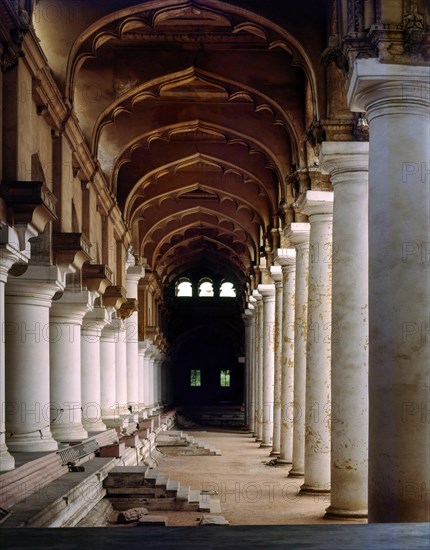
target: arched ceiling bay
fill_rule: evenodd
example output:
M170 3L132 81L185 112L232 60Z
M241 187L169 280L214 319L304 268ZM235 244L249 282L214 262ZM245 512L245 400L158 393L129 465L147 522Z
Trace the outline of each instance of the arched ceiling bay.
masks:
M323 44L325 33L309 0L288 2L290 9L268 0L266 8L273 18L265 18L252 12L253 2L230 3L215 0L173 1L95 0L89 3L74 2L74 9L81 17L70 17L70 3L58 0L60 11L54 14L47 0L38 0L35 24L56 77L73 107L88 145L97 159L111 193L115 196L133 236L133 246L166 284L193 266L220 266L243 282L258 263L263 235L269 235L281 202L285 199L288 175L295 167L306 167L307 159L303 136L309 117L317 117L324 93L317 95L317 80L322 74L316 53ZM300 16L294 10L307 13L308 26L313 29L313 43L305 43L293 21ZM69 12L69 21L61 30L61 41L43 11L48 11L64 23Z

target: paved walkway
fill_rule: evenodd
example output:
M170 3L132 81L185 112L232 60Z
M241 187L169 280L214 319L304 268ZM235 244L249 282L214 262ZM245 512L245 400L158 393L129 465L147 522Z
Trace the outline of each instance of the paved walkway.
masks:
M199 441L221 450L223 456L207 456L163 457L159 462L158 470L183 484L189 485L194 489L206 490L219 493L214 498L220 498L223 516L233 525L274 525L297 524L329 524L338 522L323 519L324 511L329 505L329 496L298 495L303 478L287 478L290 466L269 466L265 464L271 460L269 453L270 449L261 449L249 434L239 430L208 429L205 431L188 429L183 431L192 435ZM367 523L363 520L352 523ZM342 520L338 523L351 523Z

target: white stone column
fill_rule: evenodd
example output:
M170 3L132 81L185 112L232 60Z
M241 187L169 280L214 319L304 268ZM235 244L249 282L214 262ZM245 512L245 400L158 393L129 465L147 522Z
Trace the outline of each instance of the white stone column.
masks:
M369 162L369 514L369 522L430 522L429 492L430 486L430 431L429 427L430 347L429 237L430 199L430 67L382 64L376 59L360 59L355 62L348 94L351 110L366 111L370 127Z
M255 371L256 358L255 353L256 315L255 300L251 295L250 297L249 309L252 313L250 332L250 351L249 349L250 357L249 382L249 428L251 434L255 434L256 428L255 405L256 386Z
M283 289L283 283L282 268L276 265L271 267L270 274L275 283L275 314L274 337L274 390L273 413L273 431L271 456L277 456L280 454L281 434L281 406L282 384L282 311Z
M154 380L154 366L155 354L154 347L152 345L148 360L148 406L152 415L154 407L154 391L155 387Z
M59 442L78 442L87 438L88 434L82 422L81 383L81 328L84 315L92 309L92 301L88 291L75 292L66 289L60 299L53 301L50 311L50 325L49 329L50 343L50 389L51 411L51 430L54 438Z
M282 464L292 464L293 444L294 392L294 349L295 327L295 291L296 279L295 275L296 265L296 253L295 249L278 249L275 261L282 267L282 290L283 294L282 305L281 362L281 430L280 453L277 463Z
M245 422L251 432L253 432L253 419L251 421L253 404L252 401L252 389L251 385L252 375L252 335L253 313L251 309L246 308L242 316L245 328L245 409L246 413Z
M138 357L139 361L138 364L138 398L139 410L141 413L142 418L146 415L142 414L146 406L145 395L145 355L147 351L147 345L146 341L138 341L138 351L139 349Z
M256 336L255 340L256 360L255 370L256 390L255 409L256 431L256 442L262 442L263 422L263 303L261 294L257 291L253 291L253 296L256 300L256 309L257 313L256 320Z
M308 333L307 344L306 389L305 463L304 482L301 488L301 493L328 493L330 489L330 431L331 409L331 339L332 325L331 321L332 261L333 192L323 191L308 191L304 200L300 206L302 212L309 216L310 226L309 286L308 305Z
M15 461L13 457L9 452L6 443L5 432L6 434L5 423L6 401L5 388L5 337L7 330L5 330L5 286L9 270L15 262L25 260L25 258L18 250L14 250L11 246L5 243L0 249L0 401L1 405L0 416L0 472L9 471L15 469Z
M295 298L294 327L294 397L292 410L285 411L288 420L293 423L293 446L292 467L289 473L289 477L302 477L304 472L305 435L306 387L307 339L308 307L309 254L309 241L310 227L309 223L292 223L285 233L286 238L295 246L296 254Z
M50 426L50 386L49 375L50 355L49 332L49 312L52 298L56 292L64 288L58 281L58 269L54 266L30 265L21 277L9 276L6 285L5 309L6 325L6 393L7 397L6 416L7 445L11 451L22 452L45 452L57 450L58 445L52 436Z
M273 423L274 382L274 340L275 318L275 284L260 284L257 289L262 296L263 302L263 377L262 385L263 389L262 414L262 440L260 447L272 447Z
M331 427L331 504L327 511L327 516L342 517L367 517L368 437L368 225L368 158L369 144L364 142L324 142L321 147L320 166L330 174L334 189L333 236L332 356L331 378L332 382L331 405L332 414Z
M150 390L150 357L151 353L150 348L147 348L145 352L143 365L144 367L143 373L144 377L144 401L145 407L150 413L150 407L151 403L150 402L151 397Z
M83 426L89 432L98 432L106 430L106 425L102 422L101 399L101 366L100 351L102 330L110 321L106 308L102 307L95 307L91 312L87 313L83 319L81 330L81 397L83 412Z
M121 426L122 422L118 414L116 405L117 401L116 394L116 352L117 332L113 323L106 325L102 332L100 344L101 383L101 405L102 419L108 428L116 428Z
M126 319L127 351L127 385L128 405L131 406L133 411L138 410L138 356L138 312L136 311L130 317ZM126 272L126 279L127 299L138 299L138 284L140 279L144 277L144 268L141 266L130 266Z
M128 421L131 414L128 408L128 391L127 352L127 344L126 321L120 318L116 318L112 321L112 325L115 331L115 377L116 409L116 414L124 421L124 426L128 425Z

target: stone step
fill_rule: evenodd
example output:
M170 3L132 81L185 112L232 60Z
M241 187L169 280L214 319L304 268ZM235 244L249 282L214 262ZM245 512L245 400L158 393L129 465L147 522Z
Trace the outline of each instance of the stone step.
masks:
M199 490L195 490L191 489L189 491L188 502L193 503L200 503L200 498L201 494Z
M158 475L155 482L155 487L158 488L162 488L166 489L169 481L169 477L165 475Z
M213 514L221 514L221 503L219 499L215 499L212 497L211 496L210 505L210 513Z
M11 528L20 527L71 527L76 525L104 496L102 481L107 475L109 470L113 467L115 460L111 458L96 458L86 463L84 472L70 472L59 478L15 505L11 508L12 513L1 526Z
M180 485L176 496L176 500L181 501L185 501L189 502L190 487L186 485Z
M199 511L206 512L211 512L211 497L207 494L199 494Z

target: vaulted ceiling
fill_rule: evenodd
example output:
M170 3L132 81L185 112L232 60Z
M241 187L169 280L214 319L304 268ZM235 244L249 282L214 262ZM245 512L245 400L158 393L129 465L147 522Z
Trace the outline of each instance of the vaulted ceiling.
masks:
M97 158L133 236L133 246L167 285L193 266L203 266L232 275L243 282L258 260L263 239L277 223L276 216L287 192L287 176L293 169L306 168L311 160L303 137L306 126L319 115L324 101L324 74L318 59L326 44L327 2L300 1L222 2L216 0L182 1L171 0L139 2L128 0L56 1L57 11L53 11L51 0L39 0L35 15L35 27L56 79L73 108L83 130L87 144Z

